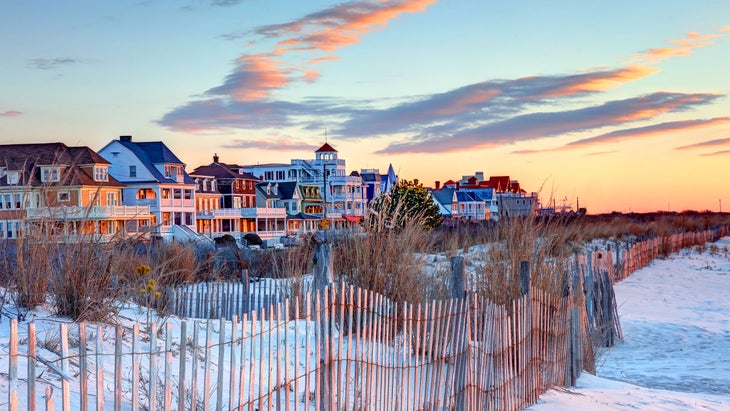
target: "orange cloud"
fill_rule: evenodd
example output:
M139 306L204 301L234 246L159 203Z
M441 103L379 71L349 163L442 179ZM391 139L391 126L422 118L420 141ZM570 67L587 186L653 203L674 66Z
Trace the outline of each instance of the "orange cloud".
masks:
M22 115L22 112L13 110L8 110L10 111L7 111L0 113L0 117L16 117Z
M621 69L602 72L589 73L583 76L583 81L570 83L563 87L551 90L542 96L549 97L563 97L583 93L604 91L628 82L646 77L660 70L656 68L642 65L633 65Z
M310 58L303 68L286 62L285 56L290 53L314 52L331 53L338 49L358 42L361 36L386 25L400 14L422 12L436 0L388 0L366 1L362 0L345 3L313 13L288 23L260 27L255 33L266 38L274 38L278 40L270 53L246 55L239 57L235 71L227 76L223 85L208 90L209 94L230 96L233 101L241 102L265 100L269 98L271 91L284 87L294 81L314 82L321 75L309 66L325 61L336 60L335 56L328 55Z
M688 32L686 38L682 39L672 40L667 41L669 47L653 48L648 50L634 58L634 61L645 62L651 64L657 64L669 58L681 56L687 56L692 54L694 49L707 46L713 44L712 40L725 34L713 34L705 35L695 32ZM722 27L722 31L727 32L726 27Z
M291 82L289 76L292 70L280 67L280 63L269 56L263 54L241 56L237 62L237 69L226 77L223 85L208 90L207 94L230 96L233 101L242 102L263 100L269 97L270 91L285 86Z

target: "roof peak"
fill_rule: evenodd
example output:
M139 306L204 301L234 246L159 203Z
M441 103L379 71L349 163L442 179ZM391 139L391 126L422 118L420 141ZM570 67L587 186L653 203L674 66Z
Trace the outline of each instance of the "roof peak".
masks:
M338 152L332 146L327 143L324 143L320 148L315 151L315 153L324 152Z

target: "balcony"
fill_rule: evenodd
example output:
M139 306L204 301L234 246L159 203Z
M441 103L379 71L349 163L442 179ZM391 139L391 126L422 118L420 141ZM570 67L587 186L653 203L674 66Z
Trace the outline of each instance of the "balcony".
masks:
M287 214L285 208L245 208L241 209L237 209L241 211L239 215L244 218L286 218Z
M165 199L164 198L159 200L160 207L195 207L195 201L192 199L173 199L169 198Z
M32 208L27 209L28 218L33 219L49 218L56 219L72 220L83 219L97 220L108 219L125 219L146 218L150 216L150 206L91 206L87 207L73 206L67 207L54 207Z

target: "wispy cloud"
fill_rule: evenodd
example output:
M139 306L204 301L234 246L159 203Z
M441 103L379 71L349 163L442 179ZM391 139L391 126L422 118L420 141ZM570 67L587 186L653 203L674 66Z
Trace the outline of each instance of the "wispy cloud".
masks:
M730 155L730 150L721 150L723 151L719 151L711 153L701 154L701 156L715 156L726 155Z
M80 60L72 58L37 58L29 60L29 64L34 68L44 70L49 70L56 69L60 67L79 63Z
M366 1L362 0L342 3L287 23L259 27L244 36L255 36L259 40L251 40L253 45L259 41L274 40L273 48L269 53L243 55L237 60L235 70L227 76L223 85L208 90L207 94L220 95L229 95L238 102L244 95L245 101L266 99L270 97L270 92L296 81L312 81L318 78L320 74L313 68L317 63L333 60L338 57L330 55L340 48L357 43L362 36L380 27L386 26L391 20L405 13L414 13L423 11L436 0L400 0ZM288 63L284 56L293 53L307 56L306 62L298 64ZM239 38L240 34L230 34L226 38ZM263 80L263 85L259 85L258 80Z
M213 6L224 7L228 7L237 5L241 3L246 0L213 0L209 3Z
M343 123L337 131L344 137L356 137L403 132L419 132L438 124L442 125L441 132L453 131L464 125L487 121L517 114L532 106L546 105L556 99L600 92L624 82L634 81L651 73L652 69L637 66L617 69L559 76L533 76L510 80L496 80L472 84L446 92L416 98L386 109L354 111L352 117Z
M423 11L436 0L362 0L347 2L313 13L287 23L260 27L252 32L243 34L235 33L224 37L231 38L249 37L248 47L272 41L272 47L268 52L242 55L236 60L234 70L226 77L221 85L207 89L202 100L191 102L176 109L162 118L160 124L180 131L195 132L221 127L257 128L255 124L280 124L293 121L285 118L291 114L288 110L276 113L270 110L277 107L292 107L291 103L277 101L272 97L275 91L298 82L315 82L320 76L317 66L323 62L337 60L333 53L338 49L358 42L360 37L372 31L385 26L393 19L405 13L415 13ZM263 109L274 118L250 123L250 112L240 110L251 107L243 107L238 103L259 103L256 109ZM208 116L215 114L222 116L212 119ZM318 107L308 107L316 111Z
M0 112L0 117L15 117L19 116L23 114L22 112L13 110L8 110L10 111Z
M619 125L635 121L650 119L664 113L682 111L698 105L707 104L718 98L717 94L689 94L658 92L646 96L607 102L600 105L559 112L542 112L517 115L503 120L458 130L449 135L420 136L414 141L392 144L378 152L391 154L414 153L451 152L509 144L521 141L525 141Z
M685 38L667 41L668 46L659 48L651 48L635 56L633 60L636 62L654 64L659 63L669 58L681 56L688 56L692 54L695 49L708 46L713 44L713 40L719 37L730 35L730 31L723 27L721 34L702 34L695 32L689 32Z
M730 138L724 138L722 139L715 139L693 144L680 146L675 148L675 150L686 150L698 148L703 148L707 147L720 146L730 145Z
M277 91L299 83L316 81L321 77L317 65L338 59L336 50L360 42L364 35L383 27L402 14L423 12L436 0L357 0L342 3L285 23L263 26L246 33L231 33L228 38L247 38L247 48L265 49L259 53L245 54L236 59L234 68L221 84L208 89L201 98L176 108L159 120L159 124L176 131L196 133L226 129L257 130L276 127L320 128L325 121L332 134L343 139L359 139L388 136L401 138L378 152L394 154L462 151L619 126L638 121L650 121L666 113L679 112L716 101L721 95L708 93L655 92L647 95L585 106L587 97L604 94L611 89L652 75L659 71L657 64L669 58L691 55L695 49L710 45L717 37L730 35L730 28L723 28L721 33L704 35L692 32L682 39L668 41L666 47L649 49L636 55L623 67L612 69L596 69L587 72L488 80L429 95L405 96L386 107L387 102L357 101L353 102L319 99L292 102L276 99ZM555 150L607 143L659 133L706 126L725 119L710 119L668 123L616 131L577 141ZM525 150L516 153L541 152Z
M688 130L705 128L730 122L730 117L719 117L710 119L699 119L659 123L647 126L617 130L612 132L606 133L593 137L582 139L558 147L540 150L518 150L511 152L514 154L530 154L560 151L581 148L588 146L620 142L625 140L642 138Z
M575 148L590 145L612 143L630 139L639 138L672 132L702 128L730 122L730 117L720 117L709 119L700 119L680 121L668 122L642 127L620 130L585 139L577 140L566 145L566 148ZM705 103L698 100L693 105L704 104L713 100L712 96L719 97L716 95L705 95Z
M249 149L260 149L272 151L305 151L310 152L316 149L318 147L301 141L278 138L280 139L264 140L248 140L236 139L230 144L223 145L224 148L229 148L234 149L238 148Z

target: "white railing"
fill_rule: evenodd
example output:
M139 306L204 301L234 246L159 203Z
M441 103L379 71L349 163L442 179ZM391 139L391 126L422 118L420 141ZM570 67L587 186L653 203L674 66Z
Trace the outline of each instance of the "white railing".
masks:
M75 206L65 206L63 207L53 207L31 208L27 209L28 218L34 219L39 218L70 219L98 219L118 217L125 218L145 217L150 215L150 206L91 206L87 207Z
M160 199L159 201L160 207L194 207L196 202L192 199L167 199Z
M285 218L287 215L285 208L243 208L240 215L244 218Z

